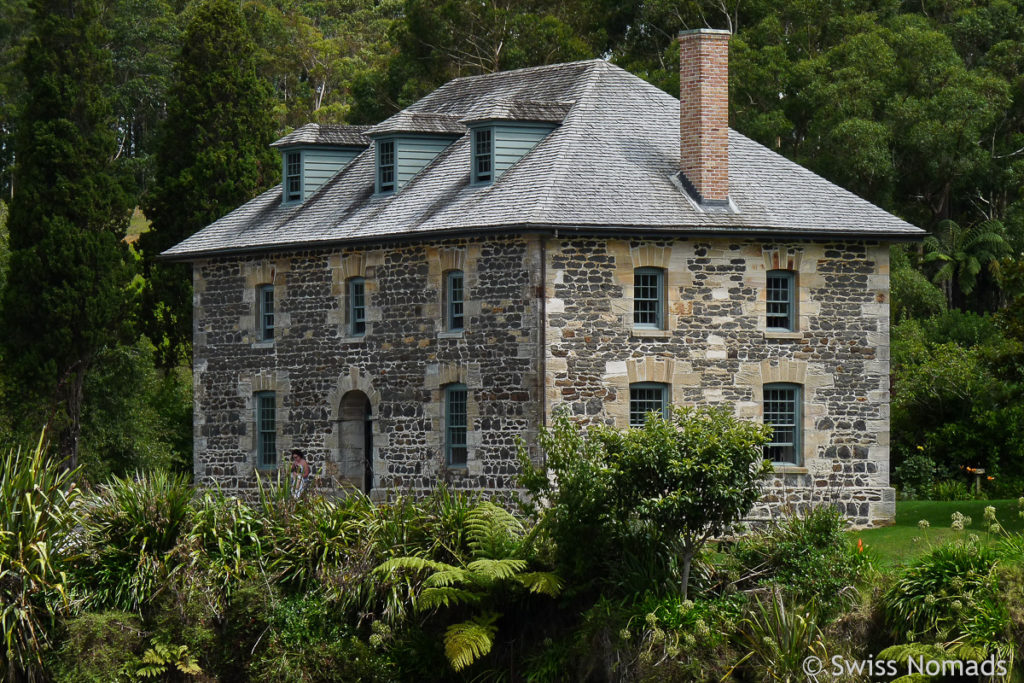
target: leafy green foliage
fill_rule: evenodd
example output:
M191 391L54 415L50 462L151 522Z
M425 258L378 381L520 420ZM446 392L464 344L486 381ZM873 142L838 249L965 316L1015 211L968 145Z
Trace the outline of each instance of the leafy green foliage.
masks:
M899 466L895 468L892 474L893 483L905 497L922 499L926 500L931 496L936 467L934 461L920 452L909 457Z
M130 612L141 612L163 585L174 566L167 556L177 545L180 534L185 530L193 491L184 476L155 471L147 474L138 474L133 478L113 478L95 492L83 497L83 526L85 537L84 556L75 566L73 585L82 587L84 605L93 609L117 609Z
M100 22L100 3L90 0L70 6L65 3L34 0L31 35L22 65L28 90L17 131L18 191L12 199L8 224L11 251L8 281L0 306L0 318L3 322L4 370L20 390L5 397L26 431L47 421L59 436L59 450L73 468L77 463L85 376L101 351L129 339L133 300L128 291L133 265L125 244L121 241L131 208L127 179L117 159L116 127L108 91L112 71L106 33Z
M806 674L802 666L806 658L816 656L822 661L828 661L823 635L817 624L817 617L812 610L795 604L787 608L781 593L775 593L765 600L755 599L753 607L743 621L739 633L739 645L748 652L746 666L754 671L757 681L794 682L805 680Z
M944 642L968 635L973 631L986 629L980 622L986 620L989 610L994 607L995 589L994 571L997 558L995 551L971 539L952 542L938 547L909 567L884 594L882 601L888 623L897 635L911 642L928 638Z
M155 256L247 201L279 180L279 162L269 146L274 130L269 85L256 73L256 48L238 4L223 0L210 0L199 5L185 31L168 94L168 109L156 153L156 179L145 203L145 212L152 222L152 228L139 239L146 259L146 329L157 348L162 367L174 367L190 357L192 302L190 268L182 264L157 264Z
M189 676L201 674L202 670L195 661L185 645L173 645L161 639L154 639L148 649L143 653L140 665L135 674L143 679L150 679L166 675L168 672L176 670L181 673Z
M521 523L507 511L486 500L478 504L469 511L465 520L466 535L472 560L454 565L415 556L396 557L380 565L375 571L383 576L404 570L418 573L431 572L422 582L422 590L416 600L416 608L421 611L470 605L475 607L490 606L500 607L510 596L504 595L517 585L525 588L531 593L542 593L555 598L563 587L558 576L548 572L525 572L530 562L519 555L529 548L524 542L524 529ZM497 629L495 623L502 614L494 609L486 609L467 620L449 625L445 635L445 652L453 668L460 671L490 652Z
M669 574L674 553L681 557L680 590L686 599L692 558L707 541L741 519L758 499L758 482L771 468L764 462L762 446L768 441L769 427L736 419L722 409L675 408L668 419L650 414L643 428L620 431L598 426L583 435L564 413L538 439L546 454L546 468L535 469L523 453L520 458L526 472L521 481L532 496L549 501L551 508L540 523L556 542L561 563L573 575L592 579L603 573L594 565L622 555L622 547L646 546L651 561L662 568L656 572Z
M61 683L122 683L130 680L129 674L134 672L138 665L139 655L144 642L144 625L139 616L117 611L88 612L66 619L63 624L64 636L63 643L53 659L50 667L53 678Z
M40 678L44 651L51 645L50 632L57 617L69 609L69 601L65 572L72 557L68 541L70 533L76 522L74 507L78 492L71 483L74 472L58 468L47 455L42 440L34 450L9 449L0 455L0 638L0 673L5 680L36 680Z
M998 272L999 259L1008 252L1009 246L1004 237L1004 227L999 221L989 220L967 228L962 228L950 219L940 223L936 234L926 237L924 243L924 263L933 265L933 282L947 284L947 295L952 305L956 291L968 296L975 288L979 274L986 268L994 272Z
M816 613L827 620L852 603L856 595L855 588L866 567L866 560L852 545L845 531L847 522L835 507L819 506L810 509L803 514L790 514L766 529L754 532L738 540L732 554L755 579L756 584L775 586L800 603L811 605Z

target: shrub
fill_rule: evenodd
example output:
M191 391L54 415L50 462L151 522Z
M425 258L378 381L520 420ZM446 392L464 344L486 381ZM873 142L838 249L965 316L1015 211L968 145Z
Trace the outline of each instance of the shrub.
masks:
M117 611L97 612L87 612L66 621L64 641L55 659L53 669L54 679L59 683L107 683L130 680L130 675L137 667L143 642L144 628L139 616Z
M932 493L932 499L939 501L958 501L973 500L973 495L964 482L959 480L947 479L936 483L933 488Z
M36 448L28 453L14 448L0 455L0 637L0 677L6 680L39 679L42 666L42 655L50 643L50 633L56 618L66 610L69 604L64 585L64 572L75 548L69 543L68 535L75 522L73 507L78 492L70 482L74 474L48 458L41 438Z
M839 510L831 506L820 506L809 509L804 515L792 513L773 525L739 539L732 552L749 573L755 575L757 583L778 586L798 602L813 603L816 613L827 619L844 606L848 606L855 595L854 586L866 567L867 561L852 545L845 531L846 522Z
M681 563L678 577L680 593L687 598L691 561L709 539L718 535L745 515L759 497L759 482L770 468L763 458L763 446L769 439L770 427L735 418L723 409L675 407L668 418L649 414L643 428L620 431L605 427L593 427L583 436L564 412L557 417L551 429L542 430L539 441L547 456L546 468L534 469L523 448L519 456L525 472L520 481L534 497L548 500L551 506L540 521L556 542L562 566L586 581L593 580L609 568L594 562L629 555L635 546L649 550L653 573L671 573L676 555Z
M973 538L951 542L936 548L905 569L881 598L888 625L896 637L907 642L915 642L927 639L946 641L981 630L988 630L981 622L990 616L990 608L997 595L994 574L997 556L995 550L980 544Z
M72 584L81 589L86 609L116 609L138 613L148 602L173 570L167 556L176 545L179 537L185 529L193 491L185 475L172 475L158 470L128 478L113 477L95 493L83 497L83 528L85 537L84 558L76 563Z
M922 453L917 453L907 458L900 466L896 467L893 473L893 483L909 498L929 499L932 491L936 467L934 461Z
M802 667L807 657L814 656L824 662L828 661L823 635L817 624L817 616L812 608L792 604L787 608L781 593L776 592L766 599L756 599L752 608L742 623L738 636L738 646L747 652L745 667L755 673L755 680L766 681L803 681L806 675Z

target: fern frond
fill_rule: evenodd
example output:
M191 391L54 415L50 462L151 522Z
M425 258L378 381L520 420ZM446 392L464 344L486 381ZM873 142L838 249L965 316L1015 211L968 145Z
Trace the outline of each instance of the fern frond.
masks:
M416 600L416 609L421 611L440 607L449 607L453 605L475 604L480 601L480 596L470 591L453 587L435 587L424 589Z
M563 583L559 576L551 572L531 572L518 575L515 579L521 584L528 589L530 593L547 595L551 597L556 597L561 591L563 587Z
M495 559L511 555L518 549L524 532L521 522L505 509L489 501L484 501L468 512L466 519L466 529L468 544L475 557Z
M456 671L460 671L490 652L497 628L494 624L500 615L496 613L487 613L478 616L468 621L449 626L445 635L445 653L452 666Z
M381 574L388 574L401 569L407 569L416 572L420 572L428 570L436 572L452 570L457 568L450 565L415 556L404 556L390 559L377 567L372 571Z
M464 569L453 567L446 569L437 571L425 579L423 585L427 587L439 587L452 586L458 584L474 583L472 573Z
M467 569L489 580L506 580L514 578L518 574L527 568L527 562L523 560L513 559L480 559L472 562L467 565Z

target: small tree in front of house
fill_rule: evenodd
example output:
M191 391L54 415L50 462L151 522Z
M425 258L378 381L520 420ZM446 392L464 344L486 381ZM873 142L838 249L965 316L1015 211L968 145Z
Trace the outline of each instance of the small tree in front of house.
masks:
M651 413L642 428L620 430L594 426L582 434L564 413L539 438L547 458L544 469L529 467L521 482L536 500L546 500L551 506L540 515L558 549L559 562L580 579L584 573L609 580L613 567L606 563L611 558L638 566L627 554L639 548L650 566L673 569L686 600L692 560L706 542L744 518L759 497L759 482L771 469L763 459L763 448L770 438L770 427L736 418L723 409L674 407L667 418Z

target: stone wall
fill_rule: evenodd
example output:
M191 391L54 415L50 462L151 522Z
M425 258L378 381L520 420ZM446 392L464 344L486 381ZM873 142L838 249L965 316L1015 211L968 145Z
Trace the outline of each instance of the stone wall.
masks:
M528 236L438 241L207 260L195 264L195 480L241 493L254 487L256 458L254 392L276 391L278 459L292 447L301 447L331 486L363 486L362 425L351 422L365 398L372 412L373 490L425 490L445 480L455 487L500 494L514 486L516 436L532 441L538 426L563 404L581 421L628 426L629 385L635 381L669 383L672 403L728 405L741 417L761 420L763 384L788 381L803 387L802 462L777 471L752 517L765 520L786 503L841 502L852 521L864 526L892 519L895 498L888 484L888 247L874 242L819 242L779 243L718 239L639 241ZM468 386L469 462L465 468L445 466L443 439L443 386L455 382ZM633 270L640 267L660 267L666 272L666 330L632 328ZM765 272L782 268L797 273L797 330L779 333L765 329ZM450 269L465 271L465 332L443 330L443 276ZM256 340L256 287L270 283L275 284L276 336L271 343ZM346 280L365 277L367 331L352 337L346 315Z
M513 486L516 435L530 436L539 422L543 384L538 375L539 239L512 237L286 253L272 256L224 257L195 263L195 474L198 485L218 484L228 492L245 492L255 485L256 458L254 392L276 391L278 461L293 447L301 448L329 486L363 486L362 444L345 443L362 437L362 424L352 424L353 396L370 401L374 490L425 489L444 479L454 487L499 492ZM469 397L469 462L465 468L446 467L441 439L443 386L452 381L467 385ZM442 327L443 274L452 268L465 270L465 331L447 333ZM345 294L347 278L365 277L367 330L365 336L352 336L346 316ZM256 287L273 283L275 288L275 339L267 342L256 340Z
M889 445L888 246L872 242L824 242L774 243L717 239L639 241L582 239L548 240L546 414L564 403L579 420L628 427L629 385L634 382L669 383L672 403L729 405L739 417L762 419L762 385L774 382L795 383L803 388L801 461L795 466L778 467L752 517L765 520L786 503L798 506L821 501L840 502L851 520L860 526L887 522L894 515L894 497L888 479ZM632 321L633 270L642 267L663 267L667 280L667 318L664 330L634 329ZM775 268L796 272L798 321L793 332L766 330L765 275Z

